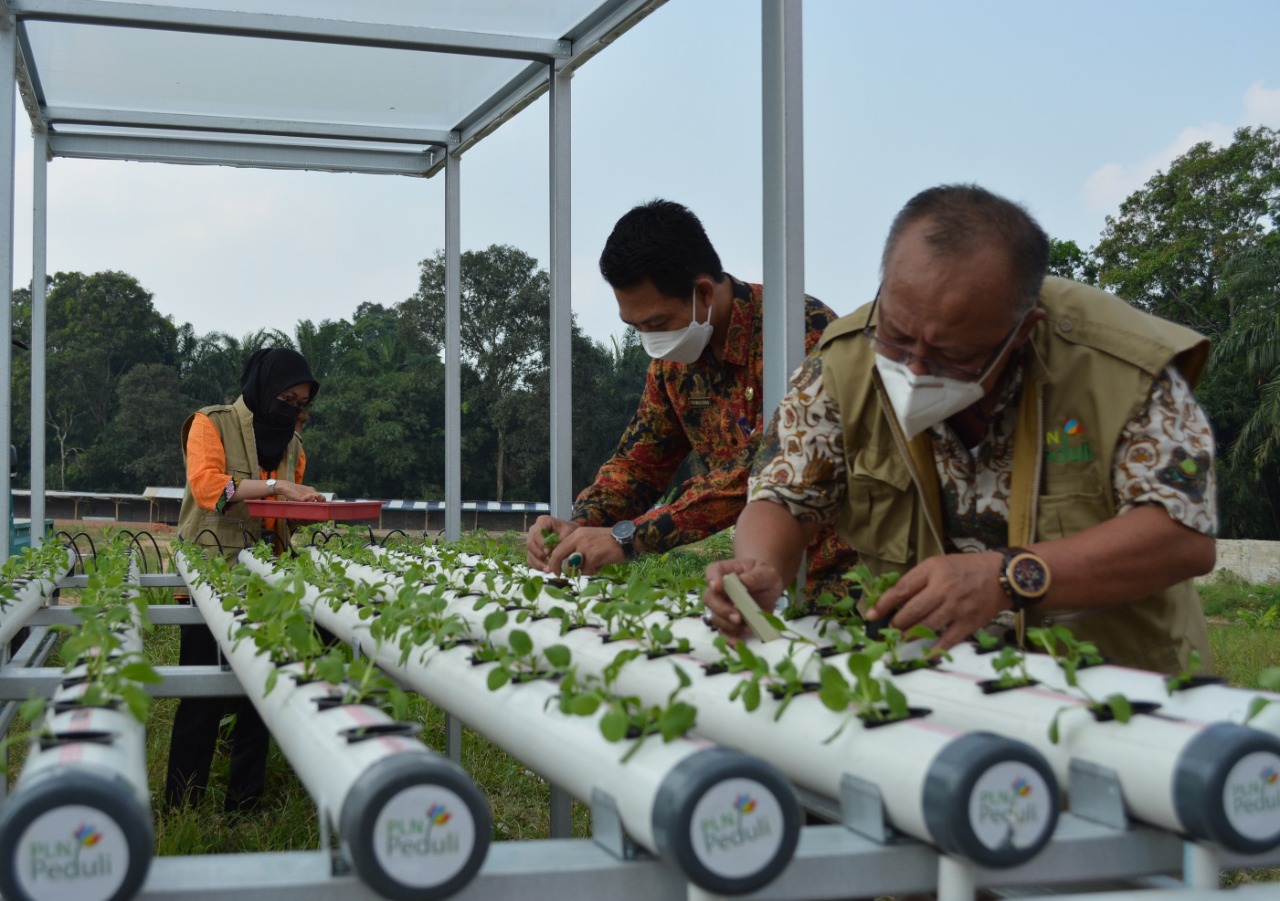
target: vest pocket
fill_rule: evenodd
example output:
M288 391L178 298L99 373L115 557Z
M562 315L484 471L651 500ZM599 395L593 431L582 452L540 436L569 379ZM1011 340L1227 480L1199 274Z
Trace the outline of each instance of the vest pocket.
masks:
M1044 495L1040 497L1036 540L1050 540L1070 536L1112 518L1111 504L1107 495L1099 491Z
M891 484L871 479L851 477L848 482L849 504L848 544L856 551L894 564L905 565L909 558L909 535L913 524L912 489L903 490Z

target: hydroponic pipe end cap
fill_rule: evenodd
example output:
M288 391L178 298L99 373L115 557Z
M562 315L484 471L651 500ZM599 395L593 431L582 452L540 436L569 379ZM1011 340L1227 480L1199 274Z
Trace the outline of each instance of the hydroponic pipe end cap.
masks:
M791 786L772 766L755 758L728 749L710 749L684 759L666 776L655 797L651 827L660 858L677 866L691 882L712 893L726 895L743 894L766 886L786 867L794 853L802 824L798 801Z
M358 875L370 888L395 901L429 901L448 897L463 888L476 874L488 853L492 832L492 819L486 799L460 767L443 757L425 751L421 753L405 753L383 758L361 775L345 798L339 824L340 841Z
M1058 783L1045 757L1027 744L987 733L973 732L949 744L932 760L923 789L922 806L931 838L940 849L988 867L1012 867L1034 858L1052 838L1060 808Z
M75 897L79 901L119 901L132 897L143 884L154 852L154 834L149 811L140 806L128 781L69 769L54 773L13 794L0 815L0 894L12 901L43 901Z
M1205 729L1185 747L1176 764L1172 788L1176 811L1188 837L1193 840L1213 842L1238 853L1249 854L1263 853L1280 845L1280 740L1268 733L1231 723L1217 723Z

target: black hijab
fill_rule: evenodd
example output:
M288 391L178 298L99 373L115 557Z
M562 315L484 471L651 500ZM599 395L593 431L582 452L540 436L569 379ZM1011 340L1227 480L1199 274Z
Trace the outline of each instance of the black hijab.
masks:
M264 348L254 352L246 362L241 378L241 393L246 405L253 414L253 425L259 465L265 472L276 470L295 431L297 417L303 410L276 399L280 393L298 384L309 383L311 387L311 399L315 398L320 386L302 355L289 348Z

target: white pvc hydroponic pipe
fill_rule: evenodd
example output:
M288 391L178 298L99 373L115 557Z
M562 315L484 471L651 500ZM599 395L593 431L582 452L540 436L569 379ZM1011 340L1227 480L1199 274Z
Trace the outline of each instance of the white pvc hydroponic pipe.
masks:
M661 704L681 684L672 667L680 668L693 683L680 697L698 708L697 732L773 763L793 781L828 797L839 798L845 773L877 784L889 823L902 831L986 866L1010 866L1029 860L1051 838L1058 810L1058 787L1052 771L1039 753L1020 742L938 726L926 719L905 720L882 728L868 728L852 716L837 740L825 741L847 718L828 710L813 693L793 698L780 726L771 721L778 704L767 696L753 714L728 698L739 676L706 676L701 662L682 654L655 659L637 658L621 668L615 691L639 696L648 704ZM561 637L558 620L542 620L519 625L539 648L560 642L570 648L578 671L601 675L621 649L636 646L629 640L606 645L595 628L574 629ZM369 583L388 582L393 595L399 577L347 562L346 575ZM487 610L475 611L471 599L455 601L450 608L479 631ZM324 605L318 606L316 617L322 621Z
M74 563L74 555L70 549L66 549L64 563L53 571L29 580L17 587L15 600L4 604L0 612L0 646L7 645L35 611L44 605L47 598L57 587L57 581L69 572Z
M1274 736L1234 724L1213 724L1137 714L1126 724L1098 721L1082 698L1038 687L1024 687L985 695L976 676L922 669L894 677L903 691L935 708L937 719L958 727L985 729L1030 743L1043 753L1063 781L1074 758L1116 771L1126 808L1134 817L1199 841L1213 841L1242 854L1260 853L1280 845L1280 742ZM1051 743L1048 730L1057 716L1060 741Z
M77 706L86 689L83 664L71 670L46 709L45 718L33 742L14 792L0 813L0 893L13 901L118 901L132 896L145 880L155 848L146 767L145 726L120 705L113 708ZM127 651L142 649L136 608L131 623L122 626L119 637ZM137 582L136 563L131 562L131 581Z
M1161 704L1161 713L1202 722L1231 722L1243 724L1255 697L1271 701L1247 725L1280 737L1280 694L1194 680L1192 686L1170 693L1165 685L1168 675L1126 667L1104 664L1078 669L1076 678L1083 690L1098 698L1118 692L1131 700ZM980 651L969 643L951 649L952 660L941 665L941 669L966 673L988 680L998 676L991 664L994 654ZM1026 664L1029 675L1044 685L1058 687L1070 694L1082 695L1081 691L1068 687L1060 666L1049 655L1034 653L1026 655Z
M335 609L311 586L303 602L321 626L375 657L384 670L395 672L404 683L471 726L550 781L583 802L598 806L606 797L630 837L681 870L697 887L720 894L740 894L766 886L790 861L798 840L801 821L797 799L785 779L772 767L747 755L684 739L663 743L661 736L650 736L627 763L621 760L634 743L609 744L598 731L603 709L590 717L567 716L558 710L558 686L542 679L490 691L486 681L493 664L474 665L470 646L414 650L402 664L397 637L376 647L358 607L346 603ZM382 582L381 574L347 562L347 575ZM262 574L269 572L264 563L241 559ZM480 619L469 601L459 605Z
M491 818L485 798L459 766L424 747L377 708L356 704L328 705L341 698L341 689L321 681L301 683L301 664L287 664L270 694L264 689L275 664L249 641L236 642L233 636L244 617L223 609L222 601L206 583L196 578L190 561L180 552L176 557L177 566L229 664L291 765L317 804L321 817L335 824L342 844L361 880L382 895L400 900L445 898L464 887L480 868L491 842Z

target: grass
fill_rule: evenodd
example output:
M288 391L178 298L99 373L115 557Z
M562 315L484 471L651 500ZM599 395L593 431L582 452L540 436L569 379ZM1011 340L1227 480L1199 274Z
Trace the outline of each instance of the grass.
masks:
M227 815L222 808L229 760L225 746L215 755L208 793L191 808L169 809L162 798L170 728L177 700L161 699L153 703L148 725L148 763L158 854L173 855L312 849L319 846L319 830L314 805L273 741L269 755L266 787L261 808L249 814ZM1280 623L1266 619L1268 610L1280 610L1280 586L1256 586L1226 575L1197 586L1211 620L1210 631L1216 670L1235 686L1256 687L1256 676L1264 667L1280 664ZM462 764L489 800L493 812L495 840L523 840L549 837L549 784L478 734L464 729ZM732 530L684 548L640 558L631 565L639 576L661 573L680 577L701 575L708 561L732 554ZM423 726L421 741L443 755L446 731L444 712L420 698L413 699L408 719ZM464 538L476 552L523 562L523 535L511 533L501 536L473 533ZM177 627L157 627L145 638L148 653L156 665L176 665L178 653ZM1255 870L1224 873L1224 884L1280 880L1280 870ZM590 812L584 805L574 802L572 835L582 837L590 834ZM17 744L10 751L13 778L20 769L22 750ZM167 591L152 588L151 603L168 603ZM16 723L10 735L22 731ZM55 657L47 665L61 665Z

